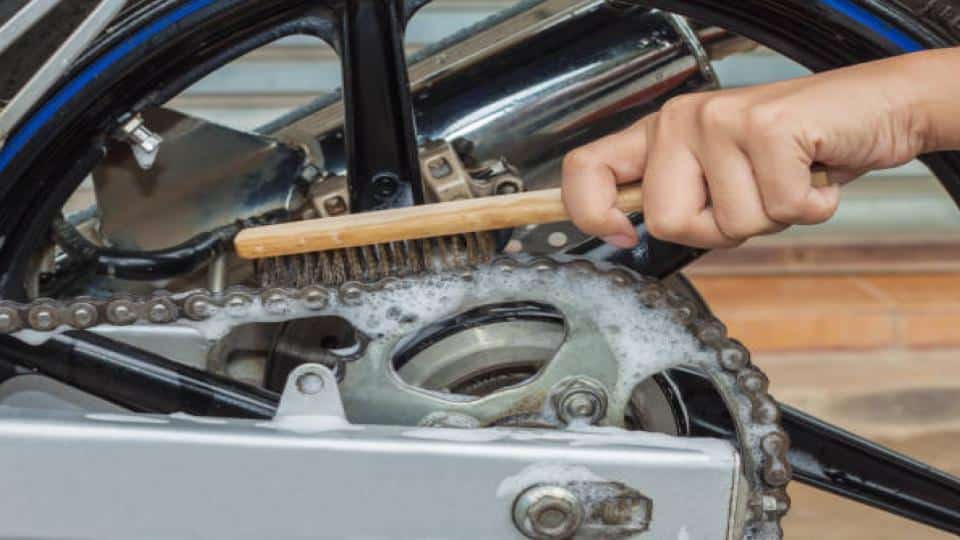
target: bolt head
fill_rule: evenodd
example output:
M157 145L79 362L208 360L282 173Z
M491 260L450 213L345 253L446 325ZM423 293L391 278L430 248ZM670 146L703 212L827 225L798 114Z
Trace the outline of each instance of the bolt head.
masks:
M595 416L600 406L599 399L588 392L577 392L570 395L563 401L562 405L565 416L571 419L589 419Z
M374 191L377 196L384 199L392 197L396 194L399 189L399 182L397 178L387 175L382 175L377 177L373 181Z
M592 379L584 377L572 377L564 380L557 384L552 392L552 399L558 418L565 423L584 422L594 424L605 418L607 411L607 392L602 384Z
M531 487L519 495L514 504L513 515L515 524L520 531L529 538L540 540L560 540L570 538L578 531L583 520L583 508L577 496L565 487L546 485Z
M323 377L317 373L308 372L299 376L296 381L296 385L299 392L305 395L316 395L323 391L325 384Z

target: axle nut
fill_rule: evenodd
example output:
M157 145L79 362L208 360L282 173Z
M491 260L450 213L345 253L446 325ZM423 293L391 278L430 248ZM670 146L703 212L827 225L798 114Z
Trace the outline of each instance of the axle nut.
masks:
M561 486L541 485L530 488L519 495L514 504L513 517L516 526L526 537L537 540L561 540L571 538L579 529L583 520L583 508L577 496L570 490Z
M592 425L601 421L607 415L607 393L602 384L592 379L584 377L576 377L566 379L557 384L552 392L553 403L558 417L561 421L567 424L578 422L585 422Z

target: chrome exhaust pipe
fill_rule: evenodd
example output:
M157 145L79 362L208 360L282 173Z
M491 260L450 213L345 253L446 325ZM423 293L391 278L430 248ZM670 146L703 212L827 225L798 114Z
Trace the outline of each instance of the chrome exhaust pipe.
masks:
M665 101L680 94L717 88L718 83L696 31L681 17L638 7L626 7L603 0L547 0L487 27L450 47L417 59L410 69L417 126L421 144L441 139L455 144L465 161L478 163L503 159L520 171L528 187L535 189L557 185L561 157L571 149L625 127L661 107ZM345 174L342 144L342 103L329 103L271 133L282 140L309 145L330 174ZM711 29L712 40L730 38Z
M562 156L573 148L623 128L661 107L665 101L680 94L717 88L718 83L697 33L713 44L737 41L728 33L714 29L693 29L683 18L658 11L601 0L548 0L528 3L475 29L452 44L425 50L411 59L410 75L416 120L421 145L435 141L451 142L464 163L477 165L505 161L521 175L528 190L558 186ZM94 174L100 208L101 232L113 245L133 249L154 249L170 246L233 221L290 206L295 200L290 170L299 166L301 157L291 150L303 147L311 164L330 175L345 175L342 102L336 97L320 100L263 129L259 138L161 110L146 119L154 126L181 126L161 131L165 141L157 166L145 174L129 157L129 152L111 152ZM224 176L221 166L177 157L210 147L220 147L217 156L230 156L230 175ZM150 207L188 217L173 226L165 219L148 219ZM163 189L146 193L137 187L144 174Z

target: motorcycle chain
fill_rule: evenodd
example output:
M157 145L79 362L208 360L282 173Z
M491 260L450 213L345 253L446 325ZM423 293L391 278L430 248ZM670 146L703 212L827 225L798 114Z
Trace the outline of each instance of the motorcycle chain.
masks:
M695 365L710 377L723 397L737 427L739 446L746 459L744 470L751 488L744 539L782 539L780 521L791 505L785 488L793 475L788 459L789 437L780 424L780 408L768 392L769 379L752 364L748 350L737 341L728 338L725 326L702 306L673 292L656 279L641 277L621 267L600 267L592 261L580 259L560 262L554 259L542 258L526 261L503 257L490 264L508 271L521 267L547 271L566 266L603 276L617 286L629 288L635 299L646 309L669 309L674 320L684 325L711 354L709 363ZM352 282L336 287L310 286L296 289L286 288L259 289L232 287L219 294L203 289L175 294L159 290L147 298L119 295L104 299L80 297L65 301L42 297L26 304L0 299L0 335L12 335L30 343L42 342L45 338L68 330L86 330L104 325L123 326L138 324L188 324L208 321L224 311L234 323L281 320L291 312L325 312L334 296L343 304L356 305L367 291L384 289L398 278L389 278L375 284ZM404 277L402 282L415 284L417 277Z

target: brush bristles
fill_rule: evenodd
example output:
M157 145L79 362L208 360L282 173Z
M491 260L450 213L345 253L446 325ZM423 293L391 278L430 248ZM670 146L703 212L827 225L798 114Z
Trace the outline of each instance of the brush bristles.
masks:
M293 256L265 259L258 261L257 272L262 286L269 288L284 287L303 287L311 285L338 285L349 281L374 282L391 276L399 277L427 272L438 272L469 268L490 261L495 255L496 245L491 233L479 232L469 234L383 244Z

